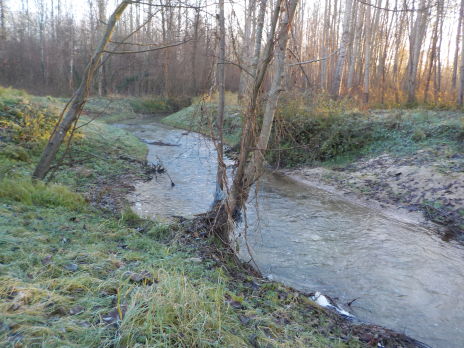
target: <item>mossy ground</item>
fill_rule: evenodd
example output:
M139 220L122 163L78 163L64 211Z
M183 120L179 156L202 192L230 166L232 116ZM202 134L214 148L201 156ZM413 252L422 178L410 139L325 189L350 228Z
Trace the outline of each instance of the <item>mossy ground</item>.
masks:
M280 285L242 274L238 279L231 271L231 267L199 253L195 242L180 242L182 234L176 226L138 219L129 209L104 211L92 204L100 197L92 193L106 187L119 187L123 194L131 189L127 182L144 174L139 162L145 155L145 145L121 130L98 123L92 123L80 129L63 166L55 174L50 184L34 183L28 178L43 146L43 140L35 138L34 132L48 132L57 115L47 104L46 122L35 117L43 106L31 101L31 97L9 90L7 98L15 99L2 109L1 121L5 121L0 132L0 346L13 347L237 347L245 346L316 347L355 347L364 346L355 335L351 325L310 303L306 297ZM28 113L38 130L32 129L27 138L17 137L24 129L24 115L18 115L15 111L25 105L31 105Z

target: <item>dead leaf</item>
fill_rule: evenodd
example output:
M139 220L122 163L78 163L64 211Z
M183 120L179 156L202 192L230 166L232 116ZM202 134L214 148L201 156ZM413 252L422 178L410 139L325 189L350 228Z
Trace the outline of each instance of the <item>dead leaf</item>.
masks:
M69 310L69 314L72 315L76 315L82 313L85 309L84 307L80 306L76 306L74 307Z
M102 317L102 319L105 323L109 324L113 324L118 322L122 320L127 310L127 305L122 305L120 306L115 308L106 315Z
M41 262L43 265L47 265L51 262L52 256L53 255L47 255L46 257L41 260Z
M73 263L69 264L68 264L64 266L64 268L70 271L74 272L78 270L78 265Z
M242 315L240 315L238 316L240 321L243 325L247 325L250 321L251 319L249 317Z
M145 270L144 270L139 273L129 272L125 273L129 276L129 280L134 283L142 283L145 285L150 285L158 282L151 273Z

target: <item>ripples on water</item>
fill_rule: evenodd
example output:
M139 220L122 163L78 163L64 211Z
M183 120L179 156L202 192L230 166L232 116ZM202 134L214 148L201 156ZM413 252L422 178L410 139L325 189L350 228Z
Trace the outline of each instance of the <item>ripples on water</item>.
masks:
M356 298L349 311L361 319L403 332L434 347L453 348L464 348L464 249L457 244L444 242L425 229L387 218L373 210L350 203L324 191L304 186L285 178L268 174L259 186L256 202L250 202L247 211L248 229L248 242L253 251L255 260L264 274L302 290L318 290L336 299L342 305ZM212 199L216 167L214 147L208 140L194 133L189 134L157 124L135 124L123 126L141 138L150 141L160 141L180 146L149 146L148 159L153 162L162 161L176 185L173 189L168 178L161 176L150 182L138 184L133 198L137 212L147 217L165 218L171 215L192 215L207 210Z

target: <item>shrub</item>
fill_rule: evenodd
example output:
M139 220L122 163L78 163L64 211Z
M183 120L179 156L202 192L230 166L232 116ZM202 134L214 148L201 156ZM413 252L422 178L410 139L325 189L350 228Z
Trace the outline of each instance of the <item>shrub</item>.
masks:
M356 112L346 113L347 109L355 110L348 100L335 101L325 96L317 96L313 97L302 95L293 96L285 95L277 111L275 125L270 144L270 151L267 158L272 164L280 166L291 166L299 164L330 160L340 155L345 154L361 149L371 142L373 138L373 128L366 115Z
M0 154L8 158L19 161L26 162L30 162L31 159L29 154L24 147L12 144L10 144L1 149L0 150Z
M23 92L4 88L0 88L0 134L11 139L16 143L39 142L46 140L55 126L57 115L55 111L47 107L31 102L31 98Z

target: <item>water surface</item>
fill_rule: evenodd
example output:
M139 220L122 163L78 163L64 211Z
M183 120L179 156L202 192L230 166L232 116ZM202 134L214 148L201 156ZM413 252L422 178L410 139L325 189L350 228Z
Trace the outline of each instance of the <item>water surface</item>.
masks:
M452 242L444 242L426 229L385 217L377 211L351 203L325 191L305 186L281 176L268 174L263 179L248 205L247 212L248 229L247 239L259 268L264 274L301 290L310 291L318 290L334 298L342 305L356 299L348 310L362 320L395 329L434 347L445 348L464 348L464 247ZM155 123L140 123L122 126L144 140L168 143L176 146L149 145L148 160L155 162L161 161L176 185L172 187L169 178L163 174L149 183L139 183L132 198L136 212L151 218L166 218L172 215L192 216L208 209L213 195L216 165L214 148L208 140L197 134L174 129ZM245 252L246 248L242 247L243 259L249 259Z

